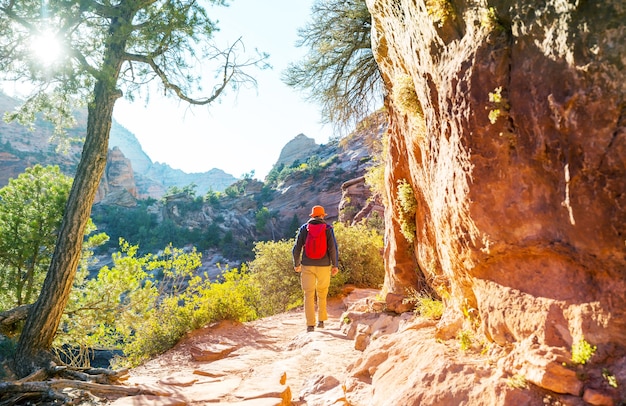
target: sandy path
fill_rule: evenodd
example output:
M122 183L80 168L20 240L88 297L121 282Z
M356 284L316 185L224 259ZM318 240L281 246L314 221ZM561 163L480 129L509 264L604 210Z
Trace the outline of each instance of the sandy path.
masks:
M131 371L126 385L147 387L157 391L164 396L138 396L121 398L112 403L116 406L133 405L198 405L202 404L263 405L289 404L304 405L343 404L339 400L344 396L341 384L345 380L348 368L361 353L354 349L354 341L347 339L341 331L341 316L351 303L376 294L377 290L354 290L348 296L329 300L328 307L329 318L324 328L311 333L306 332L304 316L301 309L247 323L223 321L192 332L166 353Z

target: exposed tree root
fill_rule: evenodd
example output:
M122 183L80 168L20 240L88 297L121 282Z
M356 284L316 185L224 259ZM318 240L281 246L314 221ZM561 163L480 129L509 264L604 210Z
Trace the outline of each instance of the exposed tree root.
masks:
M41 369L25 378L16 381L0 382L0 406L22 404L75 405L89 399L93 400L98 396L103 396L109 398L142 394L163 396L168 394L150 389L139 387L128 387L119 385L128 377L127 370L116 371L99 368L77 368L62 366L57 366L47 370Z
M128 377L127 370L114 371L109 369L99 368L85 368L55 365L49 368L40 368L28 376L20 380L0 382L0 406L35 404L56 405L75 405L87 400L93 400L98 396L105 396L111 398L132 395L146 394L151 395L166 395L155 391L139 387L126 387L119 384ZM6 334L10 336L15 333L17 323L26 319L29 310L32 305L23 305L0 313L0 334Z

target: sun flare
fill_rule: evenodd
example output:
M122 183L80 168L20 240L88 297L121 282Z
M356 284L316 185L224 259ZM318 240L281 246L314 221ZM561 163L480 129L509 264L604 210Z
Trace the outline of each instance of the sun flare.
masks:
M49 31L40 34L32 38L31 43L31 50L34 56L42 63L47 66L53 64L59 60L63 52L63 48L61 42L54 33Z

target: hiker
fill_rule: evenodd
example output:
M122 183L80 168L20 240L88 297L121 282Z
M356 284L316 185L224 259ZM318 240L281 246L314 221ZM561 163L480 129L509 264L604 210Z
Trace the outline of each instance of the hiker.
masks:
M338 272L338 249L337 244L332 226L324 221L326 214L322 206L317 205L312 208L309 220L299 228L292 251L294 270L301 274L301 284L304 295L304 306L308 333L315 330L315 296L317 295L318 312L317 316L317 328L324 328L324 322L327 318L327 297L331 275L335 276Z

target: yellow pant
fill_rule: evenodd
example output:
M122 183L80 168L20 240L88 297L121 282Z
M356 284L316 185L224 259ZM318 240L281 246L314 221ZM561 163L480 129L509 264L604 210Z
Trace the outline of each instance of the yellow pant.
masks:
M323 321L327 320L327 296L330 283L331 273L331 266L310 266L302 265L301 278L301 284L304 295L304 307L307 326L314 326L316 321L315 314L315 297L317 293L318 315L318 321Z

